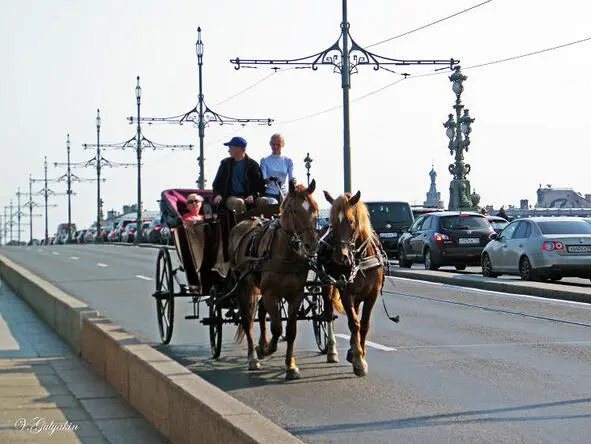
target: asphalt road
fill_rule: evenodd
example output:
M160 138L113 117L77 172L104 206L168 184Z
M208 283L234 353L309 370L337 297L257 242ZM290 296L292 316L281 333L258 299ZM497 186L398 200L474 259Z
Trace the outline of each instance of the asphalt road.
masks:
M306 442L495 443L589 443L591 435L591 305L515 295L393 278L385 284L384 300L390 310L400 313L401 322L395 325L387 319L381 304L376 306L369 338L374 343L368 350L369 376L356 378L344 358L348 331L342 317L336 323L341 363L329 365L317 352L310 323L300 321L296 351L297 362L302 374L302 380L287 382L283 380L284 343L275 356L263 362L264 370L247 373L245 344L233 345L234 327L226 327L221 359L210 360L208 330L198 322L181 319L191 310L187 300L177 300L175 329L171 345L158 348L209 381L262 413ZM0 253L23 265L93 307L143 340L154 344L158 342L155 304L151 296L157 250L147 248L86 245L1 248Z

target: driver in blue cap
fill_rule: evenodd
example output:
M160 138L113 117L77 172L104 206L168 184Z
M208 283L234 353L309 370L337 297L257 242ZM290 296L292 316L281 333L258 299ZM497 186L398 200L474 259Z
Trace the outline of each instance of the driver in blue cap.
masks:
M248 156L246 152L247 141L241 137L234 137L223 145L228 146L229 157L222 160L212 185L214 194L213 203L217 205L224 200L226 208L234 211L239 214L246 211L247 205L251 206L255 203L257 206L266 205L268 202L264 196L266 185L259 164Z

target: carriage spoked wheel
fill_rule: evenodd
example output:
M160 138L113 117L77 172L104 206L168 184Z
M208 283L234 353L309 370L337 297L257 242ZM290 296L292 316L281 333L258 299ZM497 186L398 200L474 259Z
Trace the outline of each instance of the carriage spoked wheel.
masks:
M163 344L169 344L173 333L174 311L174 279L170 255L167 249L161 248L158 254L156 272L156 302L158 323L160 335Z
M324 301L321 293L316 293L311 296L312 302L312 325L317 346L321 354L326 354L328 350L327 344L328 340L327 322L324 318Z
M219 358L221 353L223 320L221 306L217 303L216 299L219 293L214 285L211 292L209 303L209 324L210 344L212 356L215 359Z

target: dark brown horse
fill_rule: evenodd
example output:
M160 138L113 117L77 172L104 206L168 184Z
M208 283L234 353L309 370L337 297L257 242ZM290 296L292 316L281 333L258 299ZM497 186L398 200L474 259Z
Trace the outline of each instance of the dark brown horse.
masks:
M328 231L322 235L319 256L320 261L327 273L339 283L330 287L324 287L323 294L325 299L326 319L333 319L333 306L338 309L341 303L347 316L351 337L347 360L352 363L354 373L358 376L366 376L368 367L365 358L366 354L365 343L370 326L370 316L382 286L384 277L383 264L386 259L378 239L372 229L366 205L360 201L360 192L352 196L348 192L335 199L325 190L324 195L331 206ZM334 330L332 320L328 325L328 362L338 362ZM360 322L359 317L361 303L364 304Z
M259 357L270 355L276 351L278 341L282 334L282 325L280 311L280 303L283 298L288 304L288 317L286 329L287 350L285 362L286 368L286 379L296 379L300 377L294 356L294 345L297 329L297 315L304 296L304 287L307 277L310 261L317 251L317 242L314 221L319 207L312 197L315 186L315 180L307 187L290 183L289 192L282 203L279 220L263 225L256 221L246 220L235 226L230 233L229 251L233 273L239 279L236 291L240 309L241 322L237 338L238 342L245 334L248 342L248 370L260 369ZM256 352L252 335L252 328L258 293L262 296L260 316L261 328L261 335ZM267 338L265 325L266 311L270 316L272 337L270 343Z

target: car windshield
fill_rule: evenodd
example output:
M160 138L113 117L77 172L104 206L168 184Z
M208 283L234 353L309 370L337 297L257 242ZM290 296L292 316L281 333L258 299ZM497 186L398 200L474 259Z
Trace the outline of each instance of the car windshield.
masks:
M481 229L491 228L486 218L479 216L465 215L467 216L449 216L441 217L440 224L441 228L445 229L454 230Z
M591 234L591 224L585 222L581 220L574 220L570 221L550 221L538 222L537 224L541 230L542 234Z
M374 228L379 229L385 228L386 224L390 224L394 226L411 226L413 219L409 204L405 202L371 202L366 204L369 210L371 222Z

